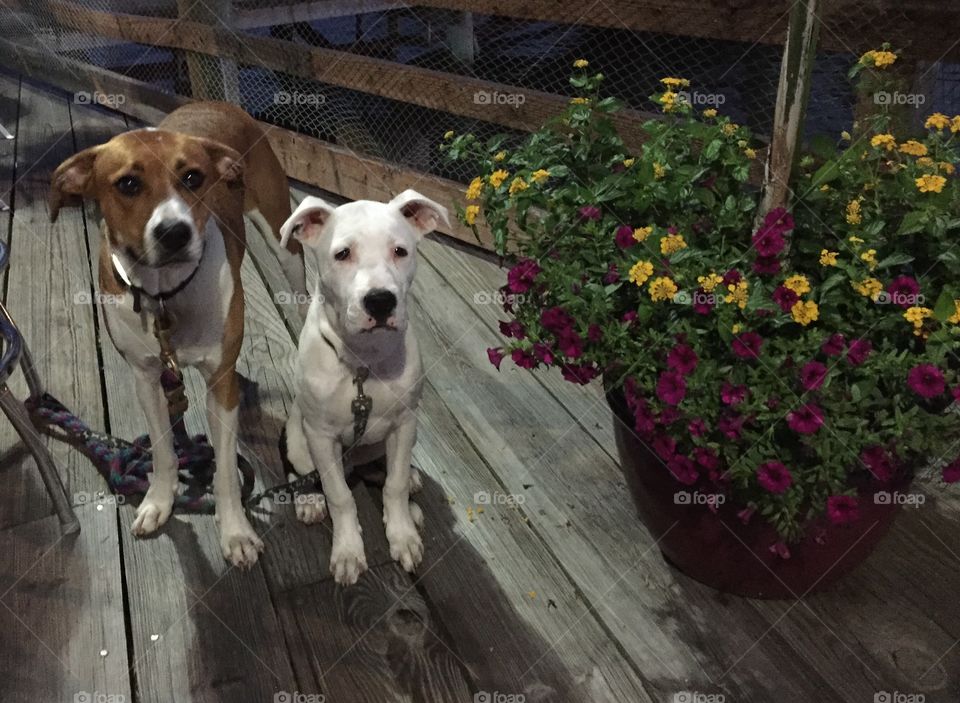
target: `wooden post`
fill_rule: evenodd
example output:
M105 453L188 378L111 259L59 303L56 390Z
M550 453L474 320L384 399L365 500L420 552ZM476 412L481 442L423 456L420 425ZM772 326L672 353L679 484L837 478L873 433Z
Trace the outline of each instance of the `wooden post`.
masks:
M774 208L787 205L790 192L790 176L797 154L797 148L802 138L807 103L809 96L812 65L815 60L820 21L818 15L824 4L824 0L799 0L792 8L779 80L771 145L765 167L761 206L758 219Z
M234 61L191 51L185 51L192 96L196 100L223 100L240 104L238 67ZM230 26L232 7L232 0L207 0L203 3L192 0L177 0L178 18L185 20L199 22L213 26L224 24Z

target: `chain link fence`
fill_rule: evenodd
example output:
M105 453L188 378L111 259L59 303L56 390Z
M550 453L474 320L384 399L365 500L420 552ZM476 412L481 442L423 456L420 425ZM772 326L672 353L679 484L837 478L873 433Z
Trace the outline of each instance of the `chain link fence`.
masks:
M659 78L669 75L691 79L691 100L699 107L715 107L763 136L770 134L789 2L738 0L729 6L705 1L582 3L576 11L556 9L558 20L530 16L526 6L545 4L518 1L516 11L499 2L500 9L520 16L508 17L465 11L463 7L487 7L491 3L431 2L429 7L373 0L260 3L249 0L77 0L73 2L23 1L0 22L2 38L39 46L58 55L134 78L168 93L197 98L211 86L261 120L423 172L465 182L464 166L443 164L436 147L445 131L522 135L509 126L278 71L257 64L192 55L189 51L108 38L85 28L85 10L204 22L233 34L241 44L255 36L337 51L504 85L504 92L475 96L476 101L524 100L524 90L566 95L572 60L586 58L606 76L606 89L636 111L655 112L649 96L657 90ZM807 135L836 135L854 120L858 100L845 74L859 55L886 40L905 51L899 69L909 90L888 98L914 110L918 127L930 112L960 113L960 7L928 2L895 3L884 0L834 0L826 5L806 122ZM652 14L648 22L631 15L615 21L619 7ZM593 26L593 15L602 6L606 9L604 26Z

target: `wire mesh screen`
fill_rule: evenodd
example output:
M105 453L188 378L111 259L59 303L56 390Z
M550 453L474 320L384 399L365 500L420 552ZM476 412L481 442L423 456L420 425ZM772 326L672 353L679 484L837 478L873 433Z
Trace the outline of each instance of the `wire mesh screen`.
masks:
M564 7L532 17L528 7L545 3L518 2L515 10L500 2L495 7L518 17L483 14L490 2L431 2L429 7L374 0L338 2L229 2L225 0L77 0L73 2L25 1L1 23L3 37L16 43L25 42L70 59L135 78L165 92L191 97L219 97L236 102L259 119L410 168L462 181L468 178L461 165L444 165L436 147L448 130L489 135L505 132L519 138L522 131L483 117L482 100L524 100L524 90L565 96L572 61L583 57L606 76L606 90L637 111L656 112L649 96L657 90L659 78L670 75L691 79L690 100L700 107L715 107L763 136L770 133L790 1L741 0L729 6L697 0L671 3L668 11L650 1L583 3L582 16ZM826 3L806 122L807 135L840 133L854 120L858 100L845 74L859 55L887 40L905 52L898 68L907 87L903 96L890 96L916 112L916 125L930 112L960 113L960 8L926 2L896 3L883 0L835 0ZM459 77L487 80L502 89L475 96L476 110L439 109L349 86L326 83L257 65L255 48L246 63L102 36L83 10L204 22L249 44L251 38L265 38L388 61L398 65L440 71L454 81ZM593 26L593 13L601 3L607 11L604 26ZM321 75L337 75L336 58ZM175 27L159 37L160 45L177 33ZM631 14L617 17L618 8L630 8Z

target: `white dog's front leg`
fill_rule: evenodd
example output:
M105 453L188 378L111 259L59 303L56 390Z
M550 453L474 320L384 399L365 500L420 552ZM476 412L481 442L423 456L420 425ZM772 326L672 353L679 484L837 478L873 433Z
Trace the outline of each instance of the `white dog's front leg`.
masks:
M149 476L149 489L136 511L131 530L134 535L143 536L150 534L166 522L171 513L178 484L177 463L167 408L167 402L160 384L160 373L134 367L137 396L147 421L150 440L153 469Z
M368 570L355 501L346 482L341 456L342 450L339 442L305 422L303 426L314 465L319 468L328 511L333 521L333 543L331 552L330 569L337 583L348 586L356 583L361 573Z
M383 489L384 519L386 535L390 548L391 557L400 563L406 571L413 572L420 563L423 555L423 544L417 529L409 498L411 478L411 467L412 451L416 438L416 417L411 412L386 438L386 452L387 474Z
M238 398L235 394L228 393L216 383L208 389L207 400L208 421L216 463L213 488L216 508L216 518L219 528L221 546L224 558L235 566L248 569L255 564L264 545L250 524L242 507L240 486L237 465L238 402L230 409L224 406L223 398ZM218 383L229 384L231 379L221 379ZM232 384L237 384L236 376L232 373Z

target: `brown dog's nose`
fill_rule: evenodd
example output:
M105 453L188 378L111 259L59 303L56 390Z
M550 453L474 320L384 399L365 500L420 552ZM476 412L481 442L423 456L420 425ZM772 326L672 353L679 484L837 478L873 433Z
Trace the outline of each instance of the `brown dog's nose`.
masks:
M363 303L364 307L370 316L374 318L378 323L384 323L397 306L397 299L395 294L385 289L375 289L364 296Z
M153 231L154 237L158 244L166 251L170 253L175 253L182 249L189 243L192 233L189 225L181 220L164 220L155 226Z

